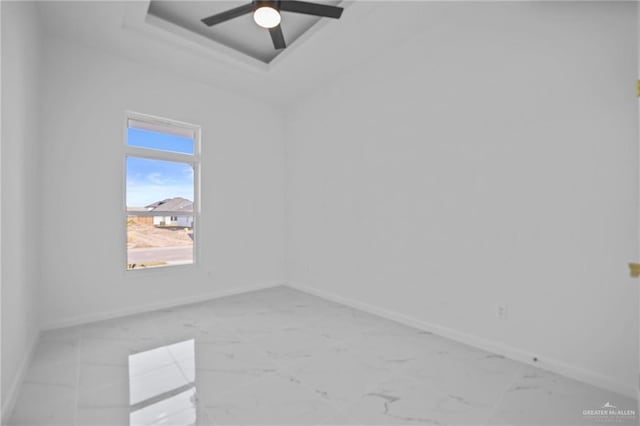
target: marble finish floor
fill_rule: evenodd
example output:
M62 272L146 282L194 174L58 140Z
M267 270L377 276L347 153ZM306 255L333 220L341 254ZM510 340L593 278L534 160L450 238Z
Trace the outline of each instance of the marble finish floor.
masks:
M277 287L201 303L43 333L10 417L10 425L322 425L499 425L562 425L608 423L636 424L636 420L588 417L583 410L601 409L606 402L621 409L636 409L636 402L631 399L347 307L286 287Z

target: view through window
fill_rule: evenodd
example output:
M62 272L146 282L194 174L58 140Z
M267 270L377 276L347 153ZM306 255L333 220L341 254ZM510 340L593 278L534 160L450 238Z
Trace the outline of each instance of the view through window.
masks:
M128 117L127 124L126 172L126 222L127 244L127 270L194 263L194 246L198 214L199 128L186 124L136 115Z

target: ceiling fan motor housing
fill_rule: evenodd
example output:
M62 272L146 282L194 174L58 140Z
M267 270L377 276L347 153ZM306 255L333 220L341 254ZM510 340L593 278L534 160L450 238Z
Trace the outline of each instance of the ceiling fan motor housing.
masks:
M269 7L274 9L278 11L280 11L280 1L266 0L255 0L252 2L254 5L254 10L257 10L258 8L265 7Z

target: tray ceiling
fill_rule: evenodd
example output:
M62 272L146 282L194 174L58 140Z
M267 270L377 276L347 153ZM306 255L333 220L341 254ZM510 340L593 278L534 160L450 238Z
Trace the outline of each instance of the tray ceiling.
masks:
M196 1L176 1L152 0L149 5L148 14L176 25L213 41L219 43L267 64L284 51L274 49L268 30L258 27L253 20L252 14L248 14L214 26L209 27L202 23L201 19L239 6L247 3L251 0L241 1L218 1L214 2ZM282 20L281 25L287 45L289 46L318 22L321 18L296 13L282 12ZM329 1L313 1L317 3L336 5L341 2L337 0Z

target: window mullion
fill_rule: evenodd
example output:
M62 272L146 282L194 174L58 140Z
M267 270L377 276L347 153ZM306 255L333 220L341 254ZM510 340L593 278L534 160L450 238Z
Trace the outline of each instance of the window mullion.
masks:
M132 147L127 147L126 152L127 156L131 156L175 162L188 163L193 165L196 164L199 160L198 156L189 154L183 154L150 149L146 148Z

